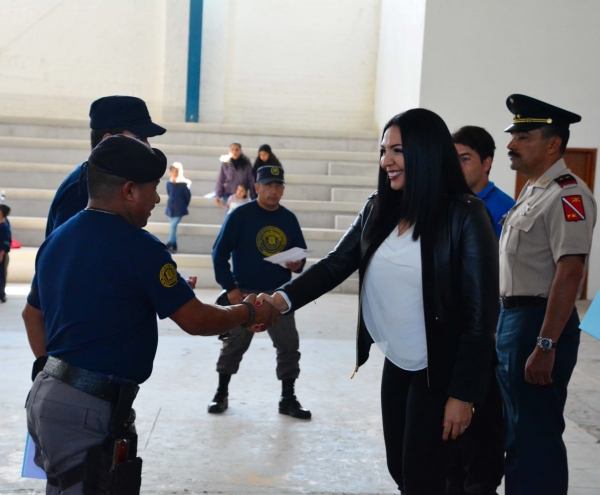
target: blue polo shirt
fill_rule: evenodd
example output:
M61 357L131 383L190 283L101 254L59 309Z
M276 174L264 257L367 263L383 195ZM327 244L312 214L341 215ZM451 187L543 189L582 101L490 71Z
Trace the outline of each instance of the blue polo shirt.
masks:
M87 177L87 168L83 166L88 162L78 165L76 169L68 175L59 187L51 204L48 216L45 236L48 237L52 231L64 223L86 207L88 202Z
M61 358L74 366L108 375L112 375L142 383L150 376L158 343L157 314L163 320L196 296L189 285L177 272L177 266L165 246L153 235L128 223L120 216L104 212L83 210L53 232L40 247L36 260L36 272L28 299L29 304L42 311L46 328L47 354Z
M483 190L476 194L477 197L483 200L492 217L494 225L495 233L499 239L502 230L502 226L499 222L504 216L515 204L515 200L494 185L494 183L490 181L488 185Z

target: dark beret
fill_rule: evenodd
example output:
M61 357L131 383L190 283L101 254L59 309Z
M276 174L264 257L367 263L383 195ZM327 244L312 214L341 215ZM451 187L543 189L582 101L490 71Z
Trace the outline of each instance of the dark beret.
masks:
M507 98L506 103L507 107L514 116L512 125L505 129L505 132L527 131L542 127L544 125L552 125L568 129L570 124L580 122L582 117L574 113L549 104L531 97L519 94L512 94Z
M158 149L150 147L137 139L118 134L110 136L100 142L92 151L88 160L89 164L107 174L118 176L139 183L144 183L158 180L164 175L167 165L166 156Z
M137 135L137 136L146 138L164 134L166 129L152 122L151 118L146 105L142 99L130 96L117 96L104 97L96 100L91 105L89 114L90 118L90 129L122 128Z

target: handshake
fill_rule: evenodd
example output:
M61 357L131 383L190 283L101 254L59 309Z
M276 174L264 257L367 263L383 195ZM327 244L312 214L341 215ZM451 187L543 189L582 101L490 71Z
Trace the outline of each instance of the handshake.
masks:
M237 288L229 292L222 294L217 301L217 304L223 305L227 305L227 302L232 305L244 303L252 304L254 309L254 317L252 323L247 329L254 332L261 332L272 326L276 323L283 312L287 311L289 307L287 303L280 293L276 293L272 296L267 294L262 293L257 296L254 294L245 295ZM222 297L226 294L226 300Z

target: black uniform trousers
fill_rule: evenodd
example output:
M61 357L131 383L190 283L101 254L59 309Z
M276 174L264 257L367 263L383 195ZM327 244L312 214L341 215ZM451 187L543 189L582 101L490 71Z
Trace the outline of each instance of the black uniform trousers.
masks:
M445 406L449 397L444 389L433 390L428 386L427 369L416 371L405 371L386 359L384 364L381 391L383 430L386 450L388 469L403 495L444 495L451 458L456 454L456 441L442 441Z
M526 361L534 350L546 310L545 306L521 307L501 310L497 333L497 350L499 362L497 373L504 404L506 461L505 495L566 495L568 488L568 472L567 453L562 437L565 427L563 414L567 396L567 387L576 363L580 339L579 318L575 308L572 313L554 351L556 355L552 375L553 383L545 386L533 385L525 382L525 369Z

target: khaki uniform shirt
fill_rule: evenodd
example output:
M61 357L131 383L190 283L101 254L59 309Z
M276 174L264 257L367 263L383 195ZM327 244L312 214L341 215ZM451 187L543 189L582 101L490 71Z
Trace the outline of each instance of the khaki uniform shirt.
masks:
M582 180L572 174L561 158L545 172L532 187L528 185L522 190L514 207L508 212L503 221L503 228L500 240L500 296L535 296L548 297L556 270L556 264L561 257L567 255L586 255L586 265L591 246L592 236L597 214L596 202L591 192ZM569 173L571 177L563 177Z

